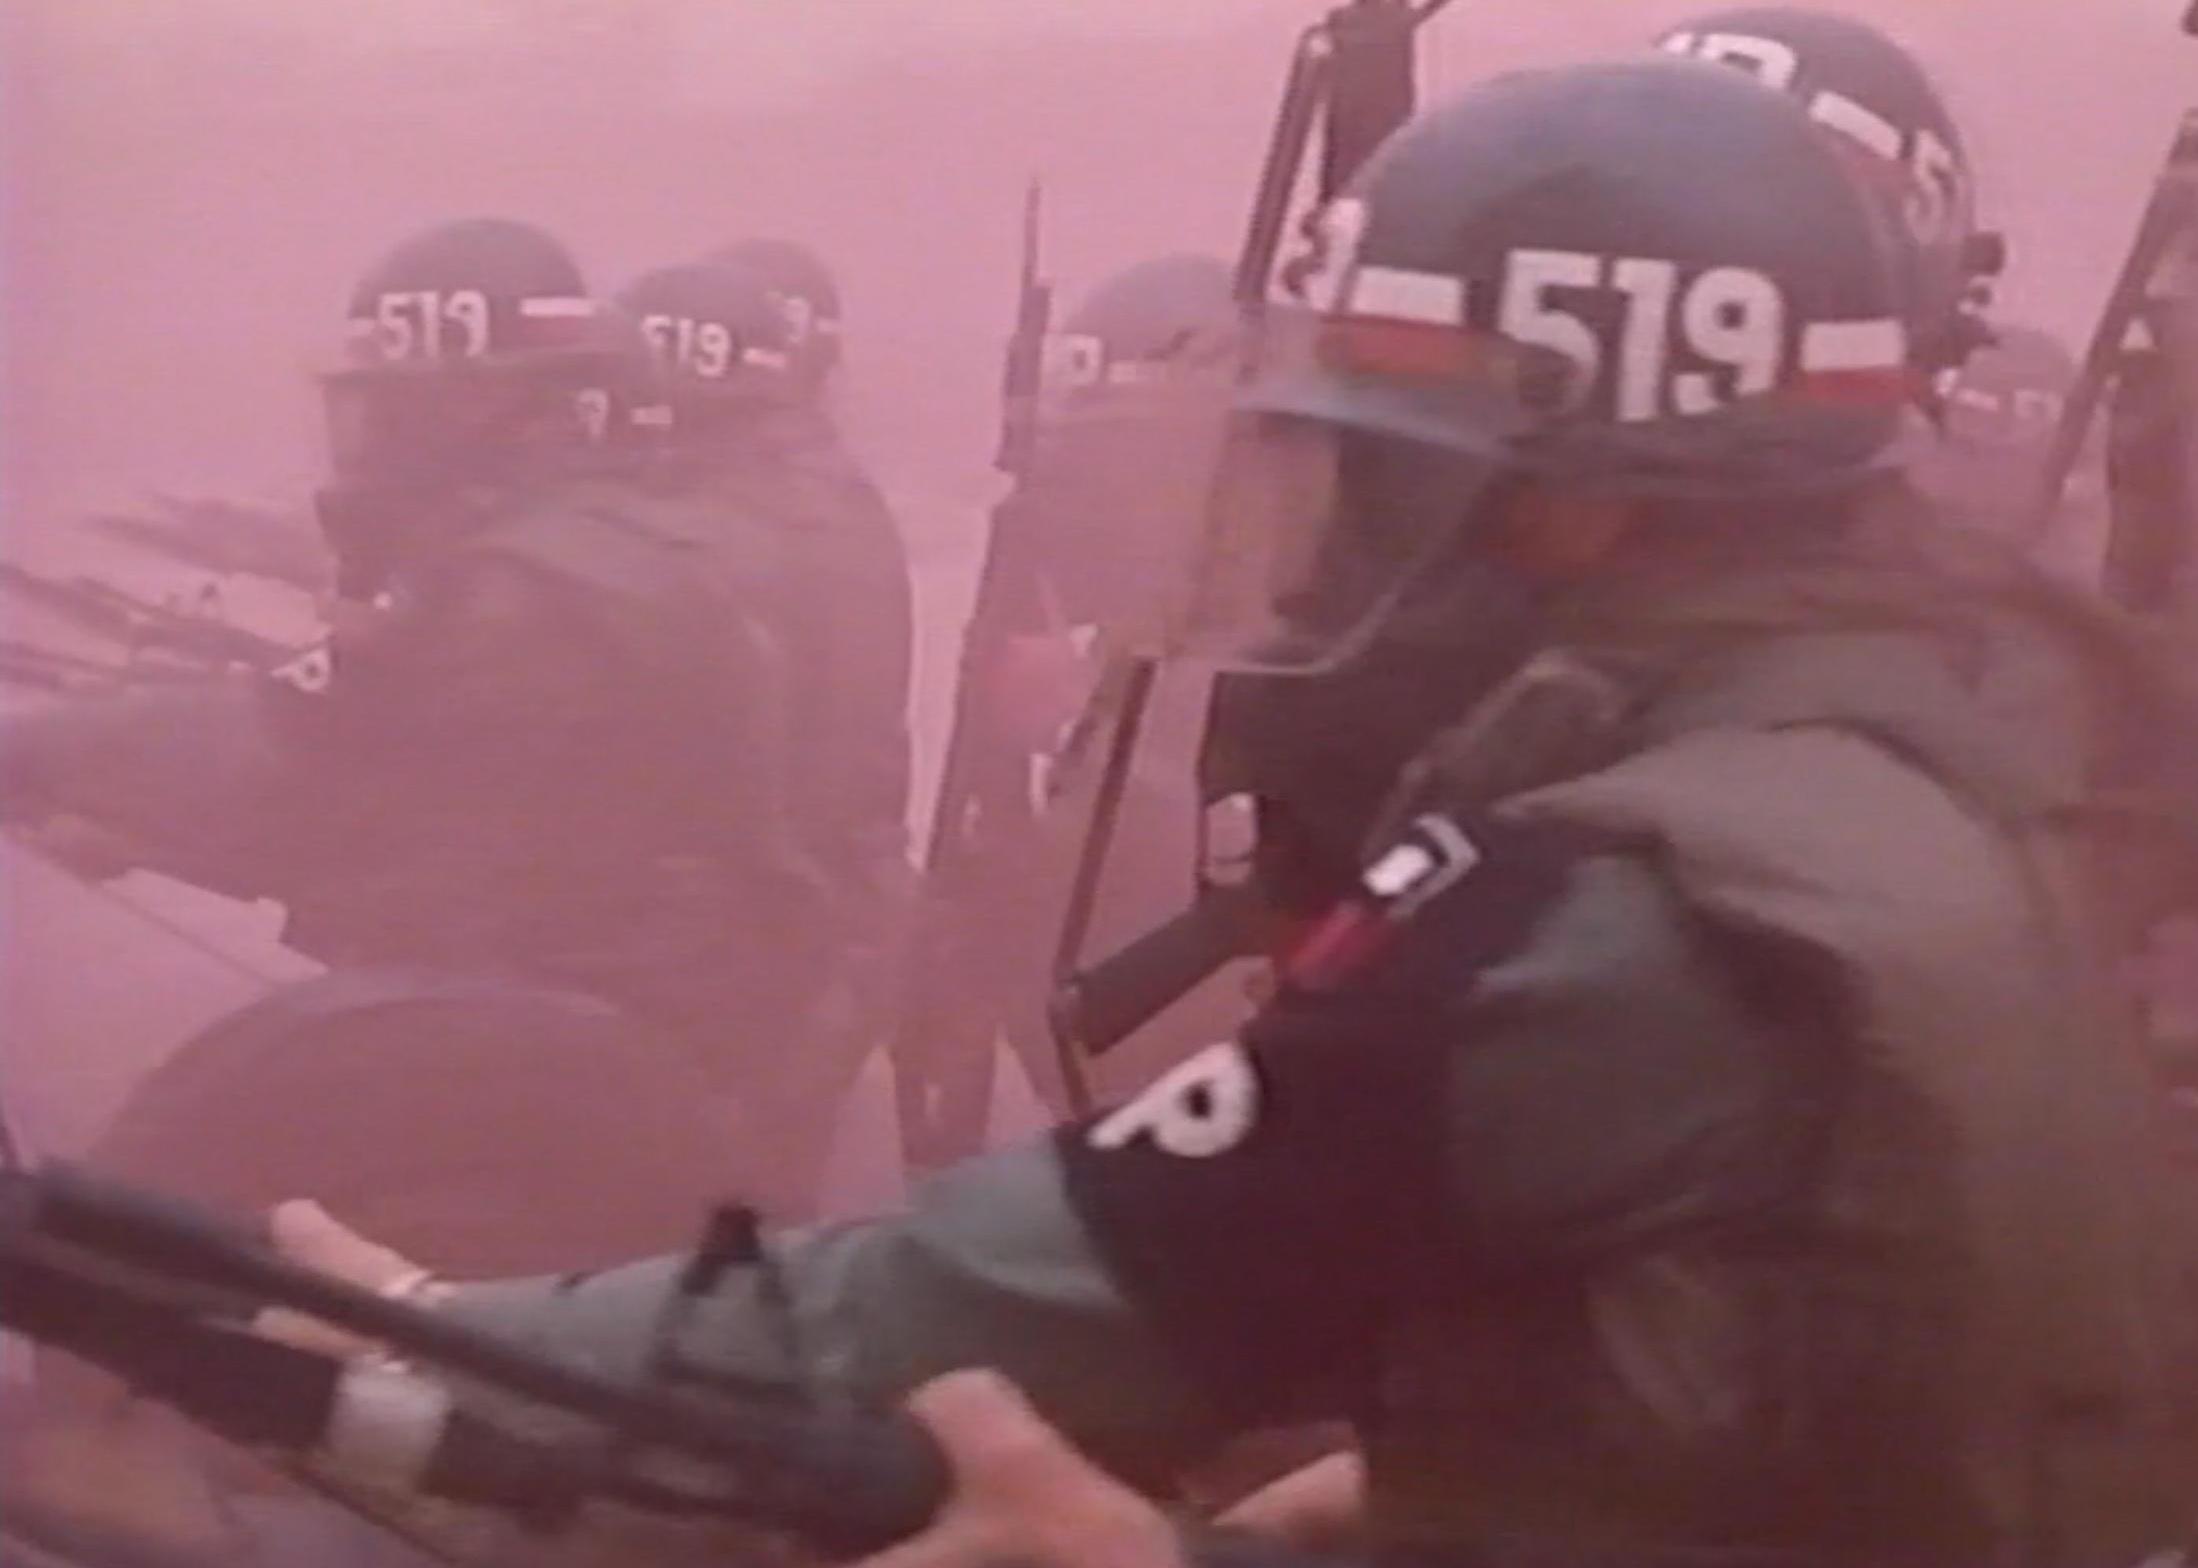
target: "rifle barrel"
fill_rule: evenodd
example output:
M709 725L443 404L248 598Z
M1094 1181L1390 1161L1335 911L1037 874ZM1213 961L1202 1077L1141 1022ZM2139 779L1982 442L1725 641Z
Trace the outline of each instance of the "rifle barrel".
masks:
M1299 173L1328 88L1333 47L1328 27L1323 23L1301 33L1286 76L1281 104L1265 155L1231 291L1240 304L1251 307L1266 298Z
M2054 435L2027 522L2029 537L2041 536L2056 514L2120 360L2131 328L2139 317L2156 272L2177 238L2198 218L2198 110L2182 121L2140 221L2130 249L2110 291Z

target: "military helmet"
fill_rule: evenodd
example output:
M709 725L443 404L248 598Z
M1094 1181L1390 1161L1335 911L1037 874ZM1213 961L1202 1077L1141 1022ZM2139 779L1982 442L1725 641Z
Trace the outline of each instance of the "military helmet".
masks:
M2043 330L2005 323L1994 325L1989 338L1948 381L1943 400L1943 433L1949 441L1980 449L2023 452L2042 451L2052 441L2079 373L2076 356L2060 339Z
M1734 496L1835 488L1877 470L1900 418L1905 337L1888 246L1855 186L1799 113L1717 70L1679 61L1642 61L1515 75L1461 95L1405 127L1321 218L1326 254L1310 285L1309 353L1278 356L1255 374L1243 406L1406 439L1577 483L1602 482L1635 494Z
M1936 421L1910 433L1909 478L1942 520L1995 535L2027 547L2046 542L2025 533L2042 521L2037 515L2049 460L2078 371L2075 355L2047 331L2001 323L1961 367L1944 378ZM2064 492L2063 501L2087 509L2097 506L2101 453L2093 443L2079 453L2072 494Z
M1185 401L1223 409L1239 322L1228 268L1217 259L1175 253L1134 264L1102 280L1045 341L1027 458L1018 472L1018 497L1050 564L1064 614L1132 638L1149 596L1142 585L1169 572L1180 514L1150 503L1154 474L1203 455L1203 431L1183 417Z
M633 323L647 345L675 423L699 424L720 409L792 399L799 395L796 334L767 279L753 268L727 263L694 262L657 268L633 280L613 301L618 311Z
M478 217L433 226L400 243L369 268L349 297L341 362L322 380L338 475L432 480L495 467L512 456L599 446L614 434L646 374L636 343L591 300L577 264L555 239L529 223Z
M1321 216L1298 307L1270 304L1248 349L1253 362L1211 484L1178 640L1186 652L1253 649L1262 668L1331 662L1379 622L1412 580L1443 571L1484 487L1509 475L1636 498L1725 504L1839 496L1890 471L1909 386L1895 254L1875 213L1832 149L1794 104L1714 65L1652 58L1509 76L1460 94L1400 130Z
M834 274L812 250L794 241L769 237L752 237L709 254L704 260L744 268L762 280L785 319L791 339L794 383L810 392L820 391L838 365L842 319L842 297Z
M1044 383L1051 394L1072 393L1092 386L1124 384L1210 354L1227 342L1237 314L1229 268L1216 258L1182 252L1158 257L1122 269L1099 284L1046 342Z
M422 367L532 365L592 350L597 312L576 262L554 238L531 224L500 218L474 218L436 225L398 244L365 273L352 293L346 319L346 362L354 369L399 371Z
M1883 32L1853 17L1801 7L1750 6L1714 12L1670 29L1657 42L1669 52L1734 65L1795 98L1847 151L1906 252L1903 277L1914 358L1926 373L1955 364L1982 339L1968 305L1981 283L2001 267L2000 239L1977 229L1973 174L1960 131L1935 83L1913 55Z

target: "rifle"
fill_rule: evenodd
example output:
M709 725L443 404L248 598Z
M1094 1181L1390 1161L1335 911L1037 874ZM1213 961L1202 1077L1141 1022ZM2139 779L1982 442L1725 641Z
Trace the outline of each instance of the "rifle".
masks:
M989 1097L991 1055L999 1022L993 998L972 1012L967 975L951 961L958 934L970 918L991 838L1003 821L1027 825L1031 813L1023 770L1003 758L988 690L1029 524L1017 493L1010 493L991 512L973 608L961 642L952 725L928 836L919 919L889 1055L895 1066L897 1109L905 1145L972 1142L982 1128L945 1133L939 1124L982 1116ZM1017 310L1003 362L1001 431L994 466L1018 483L1027 475L1035 432L1053 293L1041 270L1042 187L1034 179L1027 189L1022 215ZM973 1021L983 1037L970 1043L981 1062L949 1064L941 1042ZM950 1085L940 1066L962 1068L962 1080Z
M87 529L174 561L225 576L238 575L259 577L313 596L326 592L333 576L325 552L306 528L283 521L280 517L218 500L188 502L162 497L159 503L165 516L118 513L97 513L84 519Z
M628 1382L560 1363L422 1310L297 1266L272 1251L261 1238L183 1204L68 1169L0 1170L0 1325L88 1359L226 1438L280 1458L317 1461L338 1480L500 1511L541 1527L566 1523L591 1496L663 1513L731 1520L793 1533L835 1555L875 1551L922 1529L947 1491L946 1464L928 1434L899 1412L812 1407L784 1394L770 1398L687 1365L663 1342L648 1380ZM400 1359L343 1360L260 1337L250 1325L271 1307L298 1313L381 1344ZM728 1210L713 1223L680 1282L681 1302L702 1294L754 1243L753 1221ZM444 1380L477 1384L500 1402L458 1404Z
M236 665L269 668L293 656L296 649L212 617L191 614L140 598L111 584L87 577L54 578L10 562L0 562L0 590L54 613L85 632L132 655L147 650L162 651L200 668L215 672Z
M2049 452L2027 537L2037 537L2051 523L2109 392L2118 381L2128 389L2133 342L2155 302L2168 259L2178 245L2198 244L2198 109L2192 109L2180 123L2090 341ZM2109 595L2140 612L2167 609L2178 574L2188 563L2191 542L2181 534L2189 523L2171 506L2146 508L2133 502L2116 508L2108 539L2105 588ZM2183 32L2198 37L2198 3L2183 18ZM2185 410L2184 418L2198 418L2198 409Z
M33 641L12 637L0 637L0 684L66 695L109 688L126 674L125 667L52 649Z
M1419 30L1452 0L1348 0L1299 35L1289 66L1235 271L1234 293L1248 326L1256 326L1273 281L1285 226L1316 126L1323 135L1316 202L1327 202L1415 108L1414 48ZM1157 676L1157 659L1141 654L1130 660L1056 948L1049 1019L1064 1064L1107 1050L1247 949L1255 925L1253 905L1239 888L1204 887L1188 910L1088 969L1082 961L1098 891L1117 826L1137 740ZM1081 1068L1065 1081L1081 1084ZM1075 1108L1088 1110L1088 1093Z
M216 1434L278 1462L314 1490L434 1551L449 1507L496 1512L538 1532L568 1526L596 1499L687 1522L727 1522L794 1537L814 1552L838 1559L882 1551L927 1527L947 1500L952 1477L936 1440L907 1414L758 1384L686 1361L678 1342L691 1308L730 1268L758 1262L760 1239L750 1210L718 1209L675 1284L642 1375L627 1380L570 1364L288 1261L254 1231L170 1198L54 1165L28 1170L0 1164L0 1327L89 1360ZM376 1343L381 1353L343 1358L264 1337L252 1327L261 1314L279 1308ZM1244 1560L1241 1546L1199 1527L1181 1532L1190 1568L1225 1568ZM1281 1548L1262 1555L1280 1568L1310 1567L1314 1559Z

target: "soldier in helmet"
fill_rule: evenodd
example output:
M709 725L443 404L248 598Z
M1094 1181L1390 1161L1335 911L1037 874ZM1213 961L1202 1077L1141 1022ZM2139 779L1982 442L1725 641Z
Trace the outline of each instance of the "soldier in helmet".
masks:
M1793 6L1748 6L1719 11L1673 26L1656 40L1664 53L1733 67L1797 103L1860 186L1881 239L1892 251L1910 395L1920 407L1933 404L1935 382L1968 355L1981 333L1971 313L1973 298L1995 260L1993 238L1976 230L1974 185L1961 134L1928 74L1907 50L1867 23L1840 14ZM1215 686L1216 715L1200 766L1208 798L1249 797L1261 817L1254 871L1268 902L1284 912L1320 900L1360 847L1351 833L1332 833L1322 819L1356 823L1388 782L1389 762L1369 737L1390 724L1389 711L1446 699L1427 694L1414 664L1406 660L1394 670L1394 688L1369 701L1370 667L1358 687L1334 684L1292 694L1293 722L1276 729L1261 719L1272 680L1256 671L1229 674ZM1510 656L1502 615L1494 604L1483 608L1491 631L1485 656L1501 663ZM1311 723L1303 711L1324 694L1335 705ZM1904 449L1930 445L1928 432L1910 429ZM1276 788L1278 781L1311 779L1322 785ZM1304 282L1317 254L1294 269Z
M1671 28L1658 41L1665 51L1736 66L1800 103L1859 174L1899 252L1917 404L1927 417L1908 434L1909 473L1920 499L1945 519L2015 546L2056 575L2071 581L2095 581L2102 549L2100 453L2090 451L2063 508L2051 519L2037 516L2044 459L2076 371L2067 347L2034 328L1988 321L1983 312L1991 282L2005 261L2002 238L1978 226L1976 184L1963 137L1931 75L1909 50L1878 29L1853 17L1803 7L1751 6L1711 13Z
M837 597L838 610L812 604L813 642L830 641L832 651L811 663L808 709L821 716L819 762L845 777L841 785L877 854L867 855L868 886L883 892L885 877L898 887L893 903L905 903L908 875L905 826L911 765L906 725L913 637L913 592L905 540L884 495L846 443L836 414L835 395L842 363L843 313L841 289L831 269L809 247L780 237L751 237L708 254L705 265L728 268L777 316L776 351L783 356L767 398L749 400L739 422L746 451L773 453L772 462L799 470L834 497L829 516L811 517L817 560L829 563L816 591Z
M851 561L859 557L872 586L865 592L880 603L888 594L910 597L905 547L897 524L845 443L835 415L834 396L842 361L843 317L841 291L831 269L807 246L779 238L755 237L721 248L703 259L709 265L730 267L748 280L780 318L784 363L778 383L784 394L771 400L775 439L819 468L832 468L848 483L867 487L874 497L867 506L849 509L839 531ZM890 650L897 648L888 626L880 642Z
M711 252L704 260L742 270L762 287L773 308L781 315L786 336L789 380L803 401L814 403L824 396L838 370L841 355L842 301L837 281L821 258L799 242L773 237L752 237Z
M1711 13L1668 30L1657 42L1667 52L1733 65L1794 98L1839 147L1861 179L1901 255L1900 281L1920 395L1928 396L1931 379L1961 363L1987 336L1973 309L2004 261L2002 239L1977 227L1975 180L1963 137L1932 77L1908 50L1868 23L1834 12L1793 6L1749 6Z
M644 492L634 473L656 393L639 337L597 306L563 246L531 224L483 218L432 226L371 266L349 299L342 360L323 380L334 474L319 503L339 582L326 642L279 667L59 704L15 717L0 738L0 806L16 822L67 813L113 837L116 867L138 864L287 909L286 941L331 969L328 979L273 997L181 1052L140 1089L101 1149L107 1163L230 1200L295 1189L304 1165L378 1204L435 1183L428 1143L489 1149L534 1148L516 1090L482 1066L502 1051L516 1079L526 1039L598 1064L653 1105L633 1146L669 1155L655 1175L542 1205L547 1227L612 1252L677 1233L700 1196L738 1183L694 1078L732 1011L780 1019L810 994L830 893L788 831L782 749L786 660L694 509ZM433 1106L436 1137L418 1142L414 1174L386 1168L390 1113L416 1118ZM257 1084L291 1084L281 1116L244 1116ZM378 1056L387 1069L370 1093L350 1075ZM640 1206L630 1198L651 1183L687 1190ZM450 1069L407 1077L415 1049ZM481 1234L437 1250L478 1252Z
M800 1208L812 1201L834 1107L877 1037L891 988L910 881L906 820L909 775L908 695L913 635L912 587L899 533L880 495L831 437L816 403L826 367L817 356L837 313L791 306L782 280L756 260L678 264L645 273L619 294L617 306L638 328L656 360L669 416L651 464L651 484L702 519L784 667L783 817L824 890L828 918L816 928L811 985L798 1012L768 1021L751 1016L733 1026L748 1037L739 1080L753 1111L759 1165L770 1173L774 1210Z
M1268 1004L1234 1041L1172 1071L1131 1103L937 1178L905 1216L774 1239L769 1270L734 1268L689 1316L688 1360L740 1377L889 1397L950 1368L992 1363L1088 1451L1151 1468L1250 1422L1334 1414L1363 1434L1370 1550L1415 1560L1746 1564L2139 1560L2184 1524L2187 1487L2159 1450L2164 1338L2149 1092L2129 1060L2080 866L2095 766L2139 752L2161 711L2092 625L1933 552L1914 511L1880 509L1910 388L1903 285L1874 213L1804 111L1715 67L1661 58L1512 76L1457 96L1398 131L1328 209L1303 308L1269 307L1211 483L1152 468L1154 507L1179 506L1225 548L1197 572L1178 642L1274 678L1253 715L1273 735L1351 718L1350 778L1276 775L1277 802L1307 790L1308 923ZM592 1365L635 1365L683 1272L674 1259L585 1278L450 1287L438 1311Z

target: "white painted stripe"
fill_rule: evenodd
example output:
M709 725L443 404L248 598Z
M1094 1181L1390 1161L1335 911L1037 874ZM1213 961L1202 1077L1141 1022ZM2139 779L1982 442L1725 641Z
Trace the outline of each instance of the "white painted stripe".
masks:
M1455 327L1465 325L1465 281L1458 276L1368 265L1359 269L1349 287L1346 314L1394 319Z
M1483 856L1471 838L1452 819L1430 812L1415 819L1414 827L1426 835L1442 854L1445 864L1468 870L1478 866Z
M1898 162L1902 157L1902 137L1898 127L1874 111L1844 95L1829 91L1819 91L1810 105L1811 116L1818 122L1858 143L1866 150L1887 161Z
M1412 825L1434 848L1436 865L1396 898L1389 917L1394 920L1407 920L1478 867L1483 855L1464 830L1447 817L1432 813L1419 816Z
M1732 32L1712 32L1702 36L1696 50L1703 59L1743 69L1764 84L1780 91L1790 91L1800 72L1802 59L1793 47L1779 40Z
M449 1420L453 1400L445 1390L390 1361L353 1362L338 1378L320 1450L333 1464L373 1484L402 1488L415 1487L432 1460Z
M1867 320L1810 323L1802 333L1800 348L1801 369L1806 372L1889 369L1901 366L1907 358L1907 337L1902 323L1893 317Z
M580 319L593 316L596 312L595 302L583 296L536 296L520 300L519 313L522 317L532 319Z
M1105 346L1095 335L1064 334L1048 334L1041 345L1039 378L1042 387L1053 390L1082 388L1093 384L1101 378L1105 357Z
M1409 890L1418 881L1436 869L1438 862L1426 848L1417 844L1405 843L1396 846L1382 856L1364 873L1363 884L1375 897L1385 900L1394 898Z

